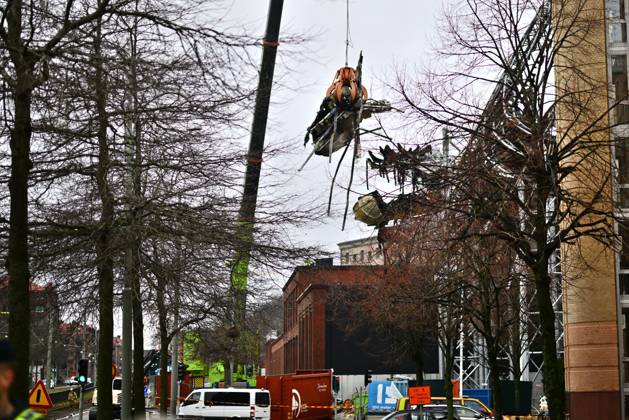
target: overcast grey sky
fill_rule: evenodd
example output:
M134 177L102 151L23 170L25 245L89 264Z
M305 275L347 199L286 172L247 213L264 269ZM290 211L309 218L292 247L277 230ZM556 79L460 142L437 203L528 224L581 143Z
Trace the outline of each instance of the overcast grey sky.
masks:
M271 123L266 137L267 143L275 144L289 140L295 145L294 154L278 162L265 163L264 165L283 166L287 174L286 190L304 196L305 201L317 200L327 205L329 187L340 151L330 165L325 157L314 157L301 174L296 172L312 149L303 147L303 137L317 110L325 92L338 68L345 64L345 0L284 0L281 34L307 33L314 35L304 48L302 59L286 58L283 49L294 48L280 45L280 55L275 72L283 77L282 82L297 90L282 89L274 90L270 112ZM349 64L354 67L361 49L364 55L363 81L371 97L378 99L390 99L390 94L383 92L380 81L390 79L394 73L394 65L413 67L422 63L429 53L431 39L435 36L436 20L441 14L442 0L350 0L350 27L352 44L349 53ZM373 230L353 220L351 208L358 195L353 193L350 197L350 212L345 231L341 231L342 216L328 217L322 214L321 221L291 233L295 240L322 246L329 251L336 252L338 242L365 237L373 234ZM264 33L269 0L224 0L229 9L224 12L227 26L244 26L261 38ZM364 157L357 163L356 176L353 189L358 193L368 192L364 184L365 164ZM337 213L341 213L345 204L345 191L337 187L333 202ZM350 161L346 159L340 177L342 185L347 185ZM116 310L116 334L120 334L121 316ZM146 323L145 338L151 337L154 331ZM244 148L249 139L242 139Z
M345 64L345 25L346 19L345 0L285 0L280 38L284 34L300 32L315 35L304 48L306 59L278 61L277 73L284 74L283 82L297 88L297 92L279 90L275 92L269 116L273 122L267 134L267 142L272 143L289 139L295 144L295 154L282 163L291 175L286 186L293 192L327 203L328 192L336 162L329 164L327 158L314 156L303 172L297 174L297 169L306 158L311 149L302 147L302 141L306 128L311 122L336 69ZM380 81L389 79L394 74L394 65L414 66L421 63L428 53L436 28L436 21L442 10L442 0L350 0L350 18L351 44L348 63L355 65L360 49L364 55L364 71L363 82L375 99L386 99L391 95L382 90ZM321 245L330 251L336 251L338 242L371 235L373 230L355 222L351 213L351 208L357 197L356 193L352 194L346 231L341 231L341 216L329 217L322 215L321 222L294 233L295 239ZM245 25L261 36L265 29L268 0L233 0L226 16L228 21ZM365 166L364 157L357 166L354 188L357 194L367 192L364 183ZM337 187L334 203L337 213L341 213L345 203L345 191ZM345 160L341 176L341 185L347 185L350 160ZM287 63L291 68L287 75Z

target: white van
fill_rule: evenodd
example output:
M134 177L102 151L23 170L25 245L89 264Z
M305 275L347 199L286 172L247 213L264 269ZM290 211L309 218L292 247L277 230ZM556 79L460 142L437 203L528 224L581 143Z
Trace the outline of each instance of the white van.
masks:
M177 418L214 418L235 419L270 420L270 407L271 403L269 390L259 389L243 389L229 388L223 389L206 388L194 390L180 405Z

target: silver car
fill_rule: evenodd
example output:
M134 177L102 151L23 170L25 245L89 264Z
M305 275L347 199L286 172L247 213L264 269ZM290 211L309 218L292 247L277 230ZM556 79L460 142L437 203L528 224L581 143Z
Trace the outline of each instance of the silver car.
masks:
M438 420L447 419L447 405L443 404L431 404L429 405L424 405L421 409L417 408L412 410L407 410L391 413L383 418L382 420ZM493 418L468 407L458 405L454 405L454 420L492 420Z
M492 417L481 413L469 407L455 404L453 405L455 416L455 418L462 420L477 420L481 419L488 420L492 420ZM447 405L443 404L432 404L428 405L424 405L423 410L427 412L439 412L440 414L444 412L447 413Z

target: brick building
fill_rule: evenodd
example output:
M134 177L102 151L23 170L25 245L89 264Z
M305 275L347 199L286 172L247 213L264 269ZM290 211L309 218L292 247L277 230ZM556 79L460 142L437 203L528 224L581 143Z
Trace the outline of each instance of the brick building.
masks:
M385 278L385 266L361 266L345 265L341 266L321 265L296 268L283 288L283 299L284 311L283 334L267 345L264 364L269 375L288 373L308 369L334 369L335 373L341 375L362 375L368 370L375 374L410 373L415 371L413 364L409 361L394 361L386 360L365 348L364 343L366 338L370 338L370 346L377 347L387 345L378 341L380 337L369 337L369 327L356 335L347 335L342 325L343 319L332 313L337 310L331 306L330 293L334 286L368 286ZM437 348L432 348L426 364L426 372L438 373L438 363Z

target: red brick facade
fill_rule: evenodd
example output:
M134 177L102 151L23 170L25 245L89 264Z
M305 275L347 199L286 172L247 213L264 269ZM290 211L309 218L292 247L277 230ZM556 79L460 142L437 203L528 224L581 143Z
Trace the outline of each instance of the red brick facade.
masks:
M307 267L297 267L283 288L284 322L283 327L284 333L277 339L267 345L265 364L268 375L290 373L299 370L326 369L326 314L327 290L329 286L340 284L346 285L353 284L367 284L378 281L383 278L384 269L380 266L311 266Z

